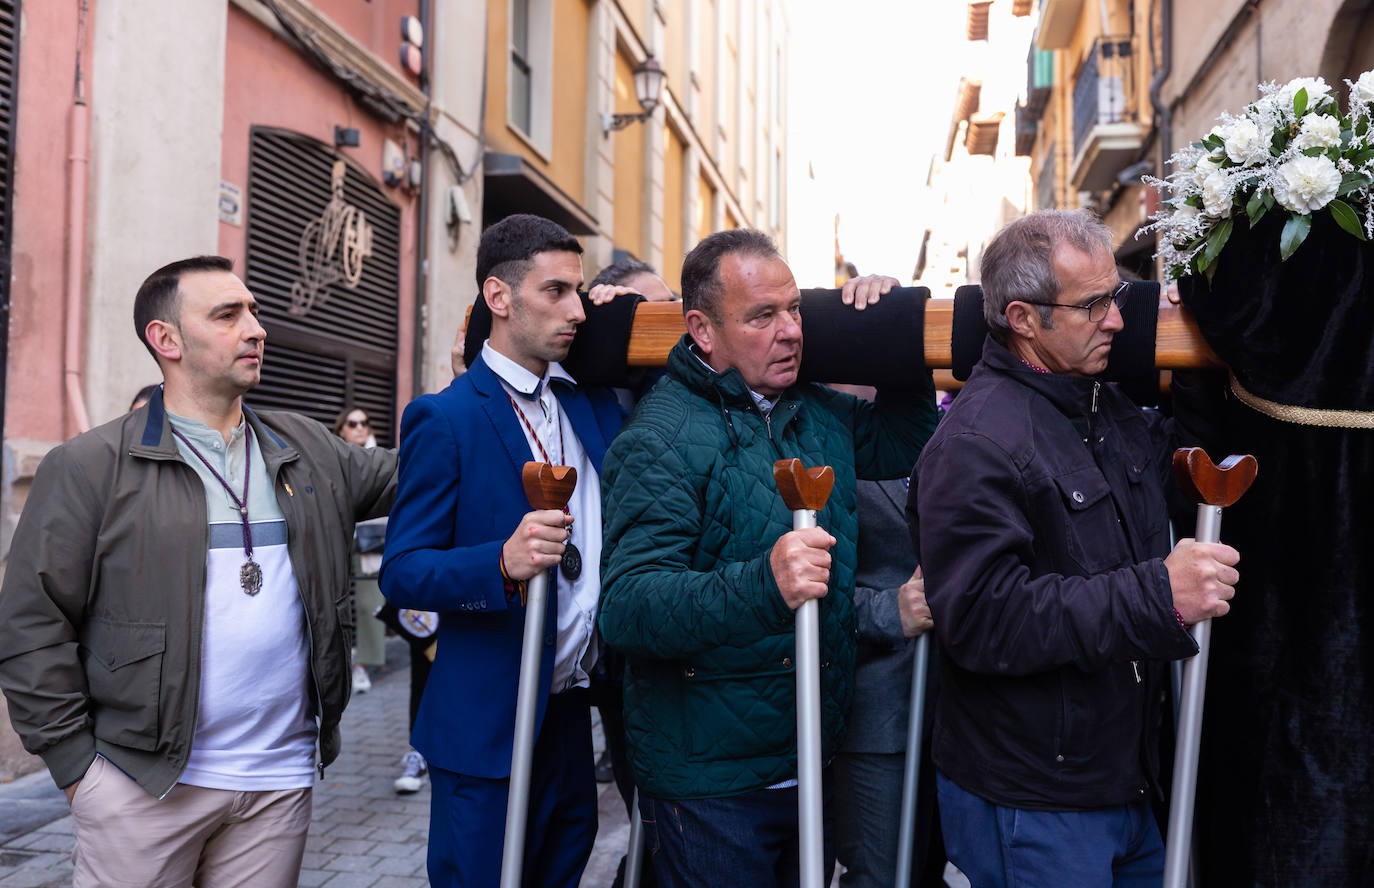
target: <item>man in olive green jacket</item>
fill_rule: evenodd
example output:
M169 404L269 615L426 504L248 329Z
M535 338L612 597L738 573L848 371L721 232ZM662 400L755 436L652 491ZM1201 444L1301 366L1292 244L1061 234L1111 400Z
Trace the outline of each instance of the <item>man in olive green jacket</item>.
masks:
M802 344L799 289L769 237L754 230L715 233L701 242L683 264L682 285L688 331L669 356L666 377L645 397L613 443L603 465L603 551L600 626L606 642L626 653L625 710L627 737L659 885L795 885L798 862L795 717L794 611L806 600L819 598L823 761L837 750L852 697L857 628L853 596L856 555L855 478L896 478L908 473L936 421L932 388L880 392L875 405L817 384L797 384ZM791 457L834 468L835 488L813 529L796 531L772 479L773 461ZM868 300L855 292L856 308ZM827 847L826 870L835 857Z
M290 413L255 413L242 406L242 395L259 381L265 333L256 320L257 304L224 258L198 257L161 268L146 281L135 300L135 327L163 371L164 385L146 406L58 446L41 463L15 534L0 600L0 680L15 729L29 751L42 756L71 803L75 822L75 884L191 885L202 884L296 885L308 825L312 781L340 751L338 724L349 694L349 549L354 521L386 512L395 494L395 454L348 445L311 420Z

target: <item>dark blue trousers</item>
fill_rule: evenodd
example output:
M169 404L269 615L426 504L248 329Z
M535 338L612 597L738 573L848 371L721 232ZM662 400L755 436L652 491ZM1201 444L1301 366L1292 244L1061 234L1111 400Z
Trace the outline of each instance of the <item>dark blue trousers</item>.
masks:
M660 888L719 888L723 886L746 886L750 888L795 888L799 883L798 789L794 787L783 789L766 789L724 798L664 801L640 795L640 810L645 829L646 849ZM830 883L835 861L830 793L830 769L824 773L824 859L825 885Z
M531 888L577 888L593 847L597 824L596 790L588 697L586 690L574 690L551 696L534 749L522 884ZM499 884L509 782L459 774L430 766L432 792L427 874L434 888L494 888Z
M973 888L1044 888L1048 886L1073 886L1077 888L1158 888L1162 883L1165 854L1160 833L1147 803L1083 811L1036 811L998 806L979 798L937 772L939 810L948 858L967 876Z

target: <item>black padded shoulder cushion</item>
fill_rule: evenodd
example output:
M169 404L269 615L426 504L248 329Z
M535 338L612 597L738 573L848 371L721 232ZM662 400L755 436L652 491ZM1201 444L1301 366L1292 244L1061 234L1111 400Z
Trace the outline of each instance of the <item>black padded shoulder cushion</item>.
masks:
M1128 382L1155 374L1155 343L1158 319L1159 283L1154 281L1131 281L1123 309L1124 329L1114 337L1105 377L1113 381ZM983 315L982 290L978 285L965 285L956 291L951 349L953 375L960 381L966 380L980 357L988 329Z
M803 381L868 385L882 384L889 387L921 388L928 385L924 362L924 309L930 294L925 287L902 287L891 290L876 303L860 311L842 303L840 289L815 289L802 291L803 354L799 377Z
M580 294L587 320L579 327L567 359L560 363L582 385L607 386L624 386L628 384L629 369L626 364L626 351L636 306L644 300L639 294L623 294L600 306L593 305L584 294ZM483 342L490 336L492 317L485 300L479 297L473 307L464 339L464 364L469 367L480 353Z

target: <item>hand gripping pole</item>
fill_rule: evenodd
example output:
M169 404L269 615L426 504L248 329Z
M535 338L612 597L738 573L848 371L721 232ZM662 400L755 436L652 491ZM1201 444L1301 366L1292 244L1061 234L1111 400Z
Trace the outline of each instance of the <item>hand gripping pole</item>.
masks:
M823 888L824 873L823 850L823 812L822 808L819 637L818 601L811 598L797 609L795 622L797 707L800 888ZM774 462L774 478L786 506L793 511L793 530L817 527L816 512L825 506L834 484L834 472L829 466L805 469L797 458Z
M1167 829L1164 888L1186 888L1191 853L1196 783L1210 641L1210 620L1202 620L1194 626L1192 633L1199 650L1196 656L1184 662L1169 817ZM1257 474L1257 461L1250 455L1231 455L1216 467L1201 448L1181 448L1174 453L1173 469L1181 488L1198 506L1195 539L1200 542L1219 542L1222 507L1230 507L1246 492Z
M913 674L910 695L909 717L899 827L895 888L909 888L913 863L922 738L928 665L929 630L917 637L913 658Z
M542 571L528 581L510 778L500 888L517 888L521 885L537 702L541 672L541 659L548 593L548 571ZM523 468L521 481L531 507L536 510L561 510L570 499L576 484L576 470L568 466L552 466L546 463L527 462Z

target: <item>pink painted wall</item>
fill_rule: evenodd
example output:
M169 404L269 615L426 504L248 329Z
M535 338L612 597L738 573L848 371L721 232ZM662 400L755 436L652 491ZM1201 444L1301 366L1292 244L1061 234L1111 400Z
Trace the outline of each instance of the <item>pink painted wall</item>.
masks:
M387 138L400 142L409 136L411 152L416 150L415 139L401 125L382 122L357 105L343 87L310 64L299 52L234 6L230 6L226 42L226 85L222 155L222 178L246 191L250 126L261 125L286 128L332 144L335 124L360 129L360 147L339 149L380 182L382 142ZM399 188L387 189L390 199L401 207L401 235L398 354L396 388L400 409L409 398L413 380L415 277L418 196ZM334 7L353 9L352 14L335 19L363 43L371 42L370 7L352 2L322 2L317 5L331 15ZM246 228L221 222L219 226L219 251L242 269L246 260ZM417 5L391 0L372 4L387 9L392 56L399 41L399 18L404 12L390 10Z
M401 42L400 20L405 16L420 17L421 0L370 0L363 2L356 0L315 0L314 7L332 20L359 42L385 61L397 72L405 73L399 64L399 49ZM445 0L434 0L438 13L442 15Z
M13 203L13 266L4 436L55 442L75 432L64 406L62 367L66 241L65 236L69 110L72 104L78 3L24 3L19 56L20 65ZM84 90L88 100L91 94L91 36L98 3L90 2L86 26L87 44L83 53Z

